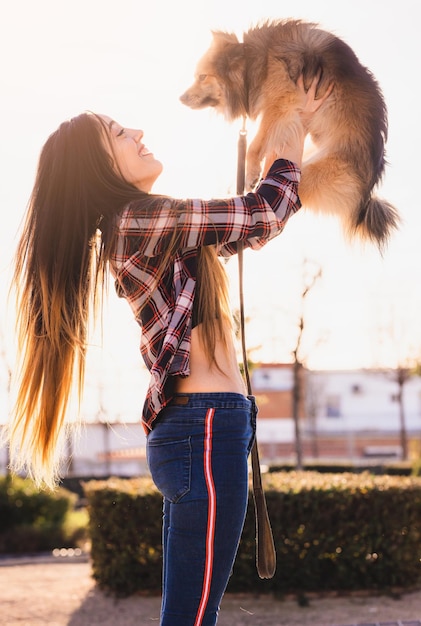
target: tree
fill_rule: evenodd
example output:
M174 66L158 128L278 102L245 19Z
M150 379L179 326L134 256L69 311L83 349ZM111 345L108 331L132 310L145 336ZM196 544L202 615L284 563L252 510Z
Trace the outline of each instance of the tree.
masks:
M408 460L408 438L406 424L406 417L404 399L405 386L412 376L421 376L421 362L418 356L418 349L412 343L413 337L410 324L404 318L396 316L394 307L392 307L388 325L379 329L381 336L380 343L387 337L388 342L393 346L393 350L396 354L395 361L397 365L394 369L383 370L383 375L386 374L389 379L397 384L398 390L396 396L398 406L401 455L401 460Z
M421 365L418 363L412 367L408 366L398 365L396 369L392 371L391 376L390 374L392 380L397 383L398 387L397 397L399 416L400 446L401 444L401 457L404 461L408 459L408 438L406 424L406 418L404 400L404 391L406 383L410 380L413 375L420 375L421 371Z
M317 416L319 415L322 405L323 392L324 384L319 379L315 378L315 374L309 372L309 374L306 378L306 416L308 424L308 430L310 437L311 455L314 459L319 457L319 451L317 427Z
M399 367L395 371L395 380L398 385L398 392L397 397L399 408L400 439L402 454L402 460L407 460L408 456L408 442L404 404L404 386L411 376L411 372L409 368Z
M298 323L298 331L296 343L292 352L293 356L293 381L292 404L292 410L294 425L295 441L296 463L297 469L303 469L303 456L300 426L300 407L302 406L304 397L304 358L301 353L302 341L306 323L305 314L305 305L306 299L316 283L322 277L322 270L320 266L305 259L303 265L303 289L301 295L301 308Z
M244 328L244 336L242 330L242 315L240 309L235 309L233 313L234 333L237 340L241 343L242 349L239 367L242 375L246 380L247 376L246 367L250 375L254 366L254 362L252 359L251 354L255 351L259 350L261 346L260 345L249 347L247 344L245 333L246 327L251 318L245 316L243 320ZM244 363L245 359L247 363Z

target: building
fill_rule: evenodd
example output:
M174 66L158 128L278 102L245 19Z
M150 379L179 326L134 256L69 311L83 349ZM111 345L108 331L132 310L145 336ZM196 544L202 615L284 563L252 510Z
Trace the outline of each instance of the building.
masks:
M401 407L403 411L403 420L407 437L409 456L418 456L421 439L421 377L410 376L402 388L402 403L399 402L399 389L396 372L391 370L368 370L316 371L302 370L302 398L304 405L300 406L300 429L304 459L348 460L355 462L384 459L400 459L402 455L401 427ZM252 373L252 387L260 406L257 433L262 460L269 463L280 461L294 461L296 457L294 423L292 415L293 381L293 365L263 364L255 367Z
M298 400L299 427L304 461L320 460L327 461L349 461L355 464L387 460L399 460L402 456L399 388L394 371L369 370L313 371L300 368L298 372L301 388L301 396ZM78 476L104 476L108 475L135 476L147 473L146 452L146 438L140 422L128 423L103 421L86 422L73 437L68 451L67 474ZM258 364L251 370L251 385L259 407L257 423L257 435L261 463L296 462L295 427L293 416L294 378L293 364ZM404 384L402 402L409 457L421 456L421 377L411 376ZM0 472L4 473L7 462L7 452L3 447L0 451Z

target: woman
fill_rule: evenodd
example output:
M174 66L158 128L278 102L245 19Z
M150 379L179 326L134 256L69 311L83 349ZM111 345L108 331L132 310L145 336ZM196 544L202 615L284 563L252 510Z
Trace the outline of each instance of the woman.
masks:
M237 242L256 249L280 233L289 217L301 207L297 191L307 117L324 102L315 98L317 79L306 93L301 78L297 86L302 100L302 116L296 120L290 143L282 147L282 159L275 161L254 194L220 201L176 200L149 193L163 166L143 144L143 131L125 129L105 115L83 114L63 124L49 137L41 153L36 180L17 254L14 281L18 296L18 326L22 361L16 408L10 430L12 466L17 470L26 467L38 483L56 484L66 408L74 377L82 393L88 319L109 264L119 295L127 299L142 330L141 353L152 375L143 411L149 465L153 479L164 497L163 550L164 554L162 626L215 625L220 603L233 565L245 517L248 488L247 459L254 437L256 411L253 398L247 398L235 355L224 270L217 256L235 254Z

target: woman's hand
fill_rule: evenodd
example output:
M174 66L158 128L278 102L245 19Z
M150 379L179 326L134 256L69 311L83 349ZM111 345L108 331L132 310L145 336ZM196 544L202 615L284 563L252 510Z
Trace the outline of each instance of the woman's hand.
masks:
M299 113L305 129L307 129L312 116L322 105L325 102L332 92L334 84L330 83L324 95L320 98L316 99L316 94L322 72L320 70L314 78L308 90L305 90L303 75L301 74L297 81L297 84L300 100L298 107Z
M266 156L265 162L264 175L266 174L270 166L275 159L281 157L291 161L301 167L305 136L307 134L312 115L318 110L331 94L334 86L332 82L328 87L324 95L320 98L316 99L316 94L322 72L320 70L313 80L308 90L305 90L303 75L298 78L297 84L299 95L298 111L300 116L295 125L291 126L291 133L287 140L277 152Z

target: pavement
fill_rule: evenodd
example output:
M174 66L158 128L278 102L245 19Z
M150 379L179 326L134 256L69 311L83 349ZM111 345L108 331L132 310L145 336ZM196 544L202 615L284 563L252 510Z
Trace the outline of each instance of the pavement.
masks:
M47 555L20 558L0 559L0 626L138 626L159 624L160 597L139 594L123 599L117 599L99 590L92 577L89 556L78 553L57 552L55 556ZM371 596L366 594L310 596L308 606L300 606L294 597L277 599L270 595L227 594L223 600L217 626L421 626L421 590L398 596Z

